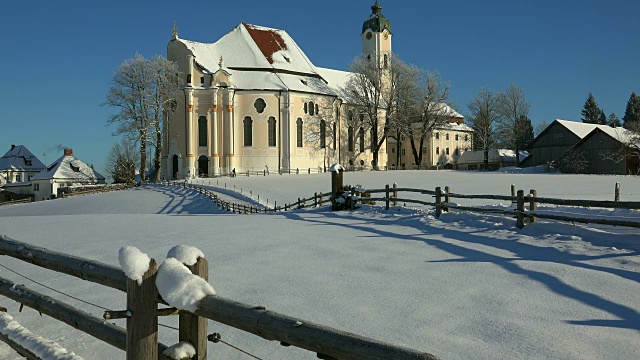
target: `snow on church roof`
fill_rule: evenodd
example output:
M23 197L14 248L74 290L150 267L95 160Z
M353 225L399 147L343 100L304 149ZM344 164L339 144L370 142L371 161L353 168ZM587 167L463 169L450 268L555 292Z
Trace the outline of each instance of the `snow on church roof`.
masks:
M16 171L39 171L45 168L45 165L23 145L12 146L12 147L0 160L0 171L7 170Z
M226 68L232 75L231 80L236 88L250 90L286 90L315 93L343 97L341 94L350 73L335 70L316 68L286 31L242 23L224 36L215 43L202 43L178 38L175 40L184 44L193 54L196 62L205 73L215 73L219 68L220 58L223 57Z
M100 174L89 166L71 154L69 155L65 154L54 162L44 170L33 177L32 180L61 179L80 182L97 181L104 181L105 177Z

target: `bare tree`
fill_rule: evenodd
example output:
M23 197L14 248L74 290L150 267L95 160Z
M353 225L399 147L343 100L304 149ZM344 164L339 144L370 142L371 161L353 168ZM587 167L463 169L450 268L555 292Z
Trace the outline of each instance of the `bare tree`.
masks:
M471 126L474 130L474 142L476 149L484 151L484 170L488 168L489 151L493 146L495 142L495 136L494 127L499 118L498 107L498 98L494 93L487 89L481 89L477 96L467 106L471 114L469 118Z
M364 56L356 58L351 64L350 69L353 74L347 83L345 89L349 103L353 104L364 115L363 128L370 136L370 141L374 167L378 167L379 152L386 139L395 115L396 106L395 91L399 79L398 75L402 62L394 56L390 55L385 65L379 63ZM383 122L379 121L379 118L383 113L385 117Z
M334 116L335 110L332 102L320 104L316 102L309 106L311 117L301 124L303 130L302 137L306 146L309 150L311 156L322 156L323 160L323 167L325 171L329 167L331 162L338 161L335 157L337 153L337 123Z
M177 85L178 72L175 64L159 56L155 57L151 60L145 59L141 54L137 54L132 58L125 60L115 73L104 104L118 109L117 113L110 115L107 124L116 124L117 126L114 136L125 134L132 140L139 143L140 156L139 170L143 179L146 173L147 151L148 140L152 139L151 144L156 146L155 170L157 179L159 175L160 161L162 147L162 122L165 109L170 103L170 90L175 89ZM150 132L155 132L155 136L150 138Z
M398 85L396 93L397 103L396 117L400 126L401 132L407 135L416 166L421 166L423 158L422 148L428 135L438 128L445 126L453 115L451 108L445 103L449 95L449 84L442 81L438 72L423 71L411 66L399 67L398 76Z
M534 131L534 136L538 136L540 134L549 126L548 122L544 121L541 122L535 126Z
M136 144L126 137L113 144L107 156L105 165L108 172L110 173L114 183L135 183L135 172L139 159L139 154L136 150Z
M515 150L517 164L520 160L519 153L522 148L521 141L524 137L524 133L532 130L526 125L523 119L528 119L528 115L530 108L530 104L525 100L524 91L513 83L506 90L498 94L498 112L500 115L497 122L496 132L499 136L501 145Z

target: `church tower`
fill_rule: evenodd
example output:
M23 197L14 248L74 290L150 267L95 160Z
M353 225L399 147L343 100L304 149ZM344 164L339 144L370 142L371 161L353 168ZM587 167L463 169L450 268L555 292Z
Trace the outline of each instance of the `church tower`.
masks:
M369 17L363 24L361 36L362 38L362 46L363 56L372 61L377 61L381 68L387 68L389 61L389 57L391 54L391 41L392 35L390 22L381 12L382 6L380 6L376 0L375 4L371 6L372 13Z

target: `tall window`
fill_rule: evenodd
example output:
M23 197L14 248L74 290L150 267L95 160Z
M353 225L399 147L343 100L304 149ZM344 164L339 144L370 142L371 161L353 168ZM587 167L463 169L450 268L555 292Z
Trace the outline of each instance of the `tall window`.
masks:
M308 112L308 105L305 101L304 106L304 113L307 114Z
M300 118L298 118L296 122L296 128L297 132L296 133L297 143L297 147L303 147L303 120Z
M276 146L276 121L274 117L269 117L268 122L268 146Z
M325 148L326 146L326 124L325 120L321 120L320 123L320 146L321 148Z
M445 136L446 140L449 140L449 134L448 132Z
M384 69L387 69L388 67L388 55L386 54L384 54Z
M314 104L311 100L309 103L309 115L313 116L315 113L315 109Z
M440 138L439 133L436 133L435 136L436 140L438 140Z
M354 130L353 126L349 126L348 129L348 151L354 151Z
M198 120L198 145L201 146L207 146L207 118L204 116L200 116Z
M436 149L435 153L438 155L439 155L439 151L440 153L439 148L440 147L436 147Z
M446 155L449 155L450 154L449 147L448 147L444 150L446 150Z
M455 134L455 140L458 141L459 139L459 135L457 134Z
M252 146L252 129L253 121L250 116L246 116L244 119L243 123L244 131L244 146Z
M333 149L336 149L336 141L337 137L336 128L336 124L337 123L333 122L333 130L332 134L333 138Z
M317 103L315 105L315 111L316 115L319 114L319 107Z
M361 127L359 132L360 140L360 152L364 152L364 147L365 149L364 142L364 128Z

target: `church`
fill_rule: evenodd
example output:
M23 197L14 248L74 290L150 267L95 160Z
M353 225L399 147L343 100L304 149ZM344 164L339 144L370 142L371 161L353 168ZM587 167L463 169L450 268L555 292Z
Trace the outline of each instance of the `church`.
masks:
M352 73L315 66L289 34L283 30L242 23L214 43L201 43L180 38L175 24L167 50L167 58L177 63L184 79L177 93L175 110L169 112L163 151L163 177L168 179L225 174L230 172L308 170L323 171L336 162L353 169L371 169L373 156L371 151L369 131L358 125L353 126L362 115L357 106L349 103L344 89ZM382 68L391 54L392 31L389 20L382 14L381 7L377 2L371 7L372 13L362 24L361 39L363 57L376 61ZM378 166L385 167L388 163L386 140L378 154ZM378 116L379 128L383 126L384 116Z
M370 168L372 158L366 130L347 127L347 118L357 116L358 112L341 95L351 73L315 66L286 31L242 23L214 43L202 43L181 39L175 26L167 50L167 58L177 63L183 75L184 83L181 87L176 108L169 116L163 168L167 179L212 175L232 172L290 169L324 169L336 162ZM392 34L389 21L382 15L380 6L376 3L372 8L372 15L364 22L361 35L363 53L381 61L391 53ZM379 151L379 164L387 165L386 146Z

